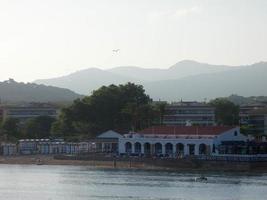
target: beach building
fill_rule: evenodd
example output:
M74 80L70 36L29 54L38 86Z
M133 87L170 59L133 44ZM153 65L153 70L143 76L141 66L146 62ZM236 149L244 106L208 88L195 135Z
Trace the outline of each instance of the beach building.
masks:
M48 139L41 139L41 140L38 144L38 149L40 154L45 154L43 155L50 154L50 140Z
M19 140L18 149L19 154L23 155L40 154L45 154L43 155L52 154L74 154L79 153L79 143L66 143L64 140L60 139L56 139L52 140L48 139L21 139L23 140Z
M79 153L79 144L77 143L71 142L67 142L69 143L65 143L65 154L75 154Z
M17 145L13 143L2 143L1 146L1 152L3 156L10 156L17 155Z
M59 141L53 141L47 140L49 141L39 141L37 145L38 153L41 154L62 154L66 153L66 151L65 142L63 140Z
M89 141L90 145L89 150L90 152L107 153L118 153L118 147L119 139L123 137L122 134L119 133L111 130L109 130L105 132L100 134L94 139L92 139Z
M241 142L245 142L248 138L240 133L239 127L211 126L154 126L138 132L131 132L128 134L123 135L123 137L119 138L119 153L122 154L134 155L157 156L164 156L173 157L193 155L209 155L213 154L215 155L219 153L218 149L222 142L230 141Z
M85 141L81 142L79 142L78 145L78 152L81 153L88 153L90 148L90 143Z
M215 108L205 103L195 102L188 102L183 101L179 102L174 102L166 106L165 111L165 113L163 117L163 124L168 125L173 125L184 126L190 124L202 126L208 126L215 125Z
M21 139L20 141L19 139L18 150L19 154L25 155L36 154L38 153L38 143L41 141L38 139ZM48 138L47 140L49 141Z
M227 155L231 154L240 155L248 155L267 156L267 142L265 141L251 140L249 141L222 141L222 143L218 146L218 150L220 155Z

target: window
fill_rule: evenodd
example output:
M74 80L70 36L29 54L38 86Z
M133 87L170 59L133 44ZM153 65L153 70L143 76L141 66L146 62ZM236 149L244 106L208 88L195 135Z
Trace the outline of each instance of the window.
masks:
M234 133L234 136L237 136L238 134L236 130Z

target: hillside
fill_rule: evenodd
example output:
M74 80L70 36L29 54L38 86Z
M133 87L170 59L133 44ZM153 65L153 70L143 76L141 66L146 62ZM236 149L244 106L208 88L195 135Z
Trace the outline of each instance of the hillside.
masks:
M0 97L2 102L67 102L72 101L77 98L81 97L81 95L79 95L73 92L68 89L64 89L56 87L41 85L36 84L32 83L19 83L15 81L11 78L10 80L2 82L0 82Z
M184 60L173 65L167 69L159 69L155 68L149 69L137 67L119 67L113 68L107 71L123 76L130 77L134 79L145 81L152 81L167 80L178 79L190 76L202 74L208 74L230 70L234 67L219 65L213 65L202 63L197 62L189 60Z
M126 83L130 81L131 82L139 82L139 81L129 77L119 75L103 70L95 68L89 68L89 69L78 71L69 75L56 78L48 79L44 79L36 80L35 83L40 84L44 84L50 86L54 86L63 88L67 88L80 94L88 95L89 94L94 90L104 85L117 84Z
M267 71L267 63L263 62L245 66L231 66L213 65L186 60L176 64L167 69L148 69L136 67L119 67L108 70L102 70L94 68L91 68L74 73L67 76L57 78L42 80L38 80L35 82L60 87L67 88L82 94L87 94L103 85L126 83L130 81L144 85L144 87L149 95L156 100L159 99L173 101L181 99L190 100L198 100L209 99L221 96L228 96L232 94L236 94L244 96L254 96L267 95L267 81L266 77Z
M188 100L198 100L209 99L224 96L228 96L232 94L237 94L243 96L254 96L267 95L267 81L266 77L267 71L267 63L262 62L253 65L222 72L192 76L176 80L168 80L146 83L144 85L146 90L153 98L157 99L161 98L162 99L171 101L183 98L183 99Z

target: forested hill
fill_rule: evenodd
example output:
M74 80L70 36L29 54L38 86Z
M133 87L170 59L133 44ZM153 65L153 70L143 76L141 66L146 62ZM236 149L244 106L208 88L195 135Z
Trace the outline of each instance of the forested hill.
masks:
M68 89L64 89L56 87L41 85L36 84L32 83L21 83L17 82L12 79L8 79L10 80L0 82L0 97L2 102L68 102L78 98L82 96Z

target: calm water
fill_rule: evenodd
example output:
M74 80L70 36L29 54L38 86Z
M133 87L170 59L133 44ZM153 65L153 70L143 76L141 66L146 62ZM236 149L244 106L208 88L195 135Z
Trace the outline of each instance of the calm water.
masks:
M267 200L267 174L263 175L253 175L213 174L206 174L209 182L205 183L194 182L194 178L198 174L170 172L133 171L129 170L101 170L91 169L87 167L67 166L40 166L30 165L26 166L18 165L0 165L0 199L17 199L23 199L27 200L31 199L46 200L78 200L82 199L99 200L109 199L114 200L118 199L157 200L161 199L166 200Z

